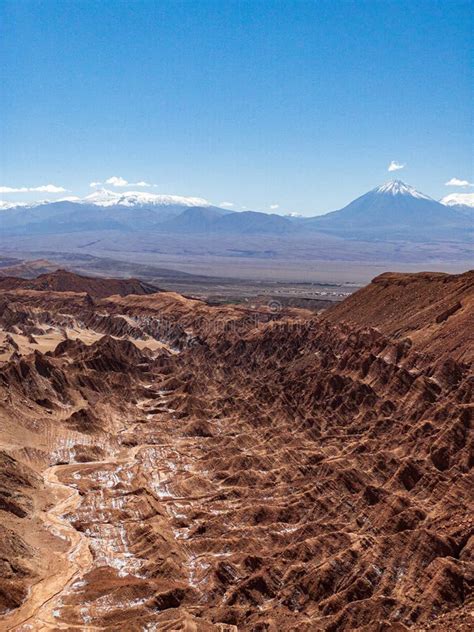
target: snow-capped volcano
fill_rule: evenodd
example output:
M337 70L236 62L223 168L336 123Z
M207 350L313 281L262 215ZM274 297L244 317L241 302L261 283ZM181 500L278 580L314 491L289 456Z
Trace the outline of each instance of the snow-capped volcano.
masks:
M428 240L434 238L438 239L463 238L471 228L468 224L466 218L455 209L444 205L400 180L393 180L377 187L356 199L340 210L308 220L308 225L313 228L339 236L354 239L378 239L390 240L407 239Z
M423 199L432 200L432 198L418 191L413 187L405 183L400 180L391 180L375 188L372 192L380 194L385 194L395 196L399 195L406 196L411 196L418 199Z
M130 207L147 205L160 206L206 207L211 206L210 202L202 198L196 197L188 197L172 195L154 194L146 192L132 191L118 193L107 189L100 189L80 200L82 202L88 204L105 207L114 206L121 206Z

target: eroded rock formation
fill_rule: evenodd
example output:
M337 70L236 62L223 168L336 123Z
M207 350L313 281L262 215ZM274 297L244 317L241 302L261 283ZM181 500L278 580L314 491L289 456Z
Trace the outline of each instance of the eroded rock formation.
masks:
M103 284L101 295L45 289L4 289L0 295L0 606L4 630L188 630L207 631L472 630L473 533L472 498L472 344L467 336L474 298L474 273L452 276L425 273L417 275L385 275L320 317L301 310L251 311L236 307L214 307L170 293L109 297Z

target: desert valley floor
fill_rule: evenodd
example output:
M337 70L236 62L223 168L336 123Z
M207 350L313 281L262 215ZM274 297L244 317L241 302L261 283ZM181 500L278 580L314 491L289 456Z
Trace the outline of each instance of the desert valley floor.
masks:
M78 630L225 632L473 630L474 546L472 504L472 390L474 274L386 274L320 314L289 306L277 311L265 306L212 305L171 292L158 292L135 280L89 279L65 272L45 275L40 283L0 280L0 630L16 632Z

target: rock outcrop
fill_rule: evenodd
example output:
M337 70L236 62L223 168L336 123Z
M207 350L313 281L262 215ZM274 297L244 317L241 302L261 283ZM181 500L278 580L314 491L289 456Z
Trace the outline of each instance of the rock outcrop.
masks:
M116 294L123 296L134 294L140 295L160 292L159 288L137 279L105 279L101 277L89 277L76 274L59 268L57 271L43 274L31 279L26 279L10 276L0 276L0 290L23 289L58 292L84 292L93 297L100 298Z

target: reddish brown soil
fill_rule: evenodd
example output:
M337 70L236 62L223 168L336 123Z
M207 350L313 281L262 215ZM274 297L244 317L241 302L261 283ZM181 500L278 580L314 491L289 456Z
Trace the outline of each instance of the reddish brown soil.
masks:
M345 321L359 326L368 326L378 328L384 333L395 338L409 336L412 342L416 343L417 349L437 355L449 355L457 360L474 361L474 300L473 283L474 271L462 274L454 275L439 273L420 273L408 274L386 273L377 277L367 286L326 312L326 318L332 322Z
M474 273L452 276L425 273L418 275L384 275L321 317L298 310L252 312L238 307L214 307L170 293L98 299L71 291L4 290L0 297L0 325L4 337L0 381L0 536L0 607L3 614L2 630L183 630L210 631L469 630L473 628L474 522L472 511L472 347L466 330L474 293Z

